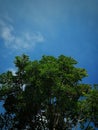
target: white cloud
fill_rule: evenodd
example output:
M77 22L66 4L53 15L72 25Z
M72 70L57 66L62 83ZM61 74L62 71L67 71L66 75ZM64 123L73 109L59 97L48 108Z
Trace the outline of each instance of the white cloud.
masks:
M42 34L39 32L31 33L33 32L27 32L21 33L20 31L20 33L16 35L15 32L14 27L9 23L5 22L1 20L0 21L0 28L1 28L0 32L0 36L3 40L6 47L20 50L23 49L21 50L26 49L30 49L36 45L36 44L44 42L44 38Z
M14 76L16 76L16 70L14 68L10 68L6 70L8 70L11 71Z
M2 39L9 43L9 42L13 42L14 38L15 38L13 34L12 36L12 28L10 27L3 27L1 31L1 35Z

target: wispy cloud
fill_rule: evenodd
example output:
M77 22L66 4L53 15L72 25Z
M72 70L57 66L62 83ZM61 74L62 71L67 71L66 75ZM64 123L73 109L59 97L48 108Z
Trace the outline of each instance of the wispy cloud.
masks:
M12 68L10 68L6 70L11 71L14 76L16 75L16 69Z
M23 49L29 49L35 46L36 44L44 42L44 38L45 39L43 35L42 36L41 32L21 32L20 30L19 35L17 32L17 35L16 35L14 27L12 26L13 25L7 22L2 21L4 20L0 20L0 29L1 27L0 34L0 38L2 38L6 47L20 50Z

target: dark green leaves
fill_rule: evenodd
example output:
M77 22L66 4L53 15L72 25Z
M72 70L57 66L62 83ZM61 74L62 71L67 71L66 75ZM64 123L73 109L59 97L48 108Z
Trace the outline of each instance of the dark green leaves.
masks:
M20 130L25 129L28 127L28 129L32 129L39 130L43 129L55 130L53 129L62 130L76 128L78 125L83 127L84 129L85 127L85 123L93 122L97 128L98 122L98 108L96 104L98 104L98 90L96 85L96 87L92 89L90 85L86 84L82 84L82 79L87 76L87 73L85 69L76 67L77 62L73 58L62 55L57 58L56 58L52 56L45 56L45 55L39 60L31 61L28 56L23 54L22 56L17 56L14 63L17 68L16 74L14 75L9 71L0 75L0 98L4 100L4 107L6 112L5 114L1 116L2 123L1 124L3 130L5 128L10 130L11 128L15 129L15 128ZM89 128L90 130L90 124L89 126L88 124L87 129ZM9 124L10 121L10 126L5 124Z

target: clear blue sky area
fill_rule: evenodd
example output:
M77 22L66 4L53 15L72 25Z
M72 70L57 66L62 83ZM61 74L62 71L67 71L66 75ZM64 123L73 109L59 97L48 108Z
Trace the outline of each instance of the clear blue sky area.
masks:
M8 70L12 70L14 72L15 70L13 62L15 56L17 55L21 55L23 53L27 53L25 54L29 55L32 60L36 59L40 59L44 54L47 55L52 55L57 57L58 56L62 54L68 56L70 56L74 58L78 61L78 66L86 69L90 77L86 78L85 78L84 82L93 84L94 83L98 83L98 62L97 58L98 54L98 0L0 0L0 73L4 72Z

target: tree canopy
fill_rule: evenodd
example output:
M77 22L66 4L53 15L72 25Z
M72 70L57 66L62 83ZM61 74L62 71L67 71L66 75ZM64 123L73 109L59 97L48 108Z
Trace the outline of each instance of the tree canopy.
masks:
M62 55L58 56L60 57L46 56L45 55L39 60L31 61L27 55L23 54L22 56L16 56L14 63L17 69L15 75L10 71L5 72L0 75L0 100L3 100L4 102L3 106L6 112L0 114L0 126L1 130L57 130L73 130L71 129L77 130L79 127L84 130L95 130L98 126L98 90L97 85L92 87L91 85L82 83L82 79L88 76L85 69L76 67L77 61L70 57Z

